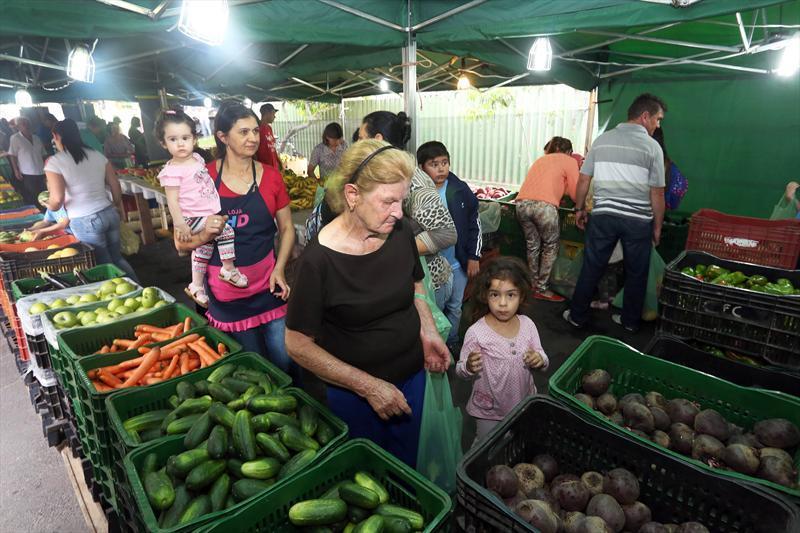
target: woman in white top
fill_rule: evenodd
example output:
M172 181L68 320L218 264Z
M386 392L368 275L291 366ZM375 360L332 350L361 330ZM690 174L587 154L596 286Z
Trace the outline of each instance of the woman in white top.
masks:
M137 279L132 267L121 255L120 242L121 189L114 168L104 155L90 148L82 142L76 123L71 118L57 123L53 129L53 139L58 152L47 160L45 167L49 197L48 208L54 212L64 206L70 220L70 228L76 238L94 247L97 264L112 263L124 270L130 278Z

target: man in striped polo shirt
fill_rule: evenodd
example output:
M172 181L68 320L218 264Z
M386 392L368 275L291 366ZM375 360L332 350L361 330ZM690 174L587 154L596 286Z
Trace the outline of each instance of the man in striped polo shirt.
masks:
M659 243L664 213L664 193L665 181L663 151L652 135L665 114L666 106L658 97L644 93L635 99L628 110L628 121L601 135L595 140L582 166L577 188L576 207L576 224L583 230L590 218L584 208L590 182L594 181L594 206L586 233L583 265L573 296L570 309L564 312L564 319L577 328L586 325L591 301L598 283L604 272L617 242L622 241L625 275L625 292L622 314L612 316L613 320L630 332L639 329L646 291L651 248Z

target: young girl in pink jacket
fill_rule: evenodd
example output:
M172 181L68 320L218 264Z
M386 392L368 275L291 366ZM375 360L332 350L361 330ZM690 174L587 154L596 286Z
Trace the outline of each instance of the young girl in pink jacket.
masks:
M466 408L467 412L476 420L477 428L476 442L480 440L526 397L536 393L532 372L546 369L550 362L542 347L537 328L529 317L516 313L530 291L531 281L527 267L518 259L510 257L499 257L481 268L475 287L475 296L479 314L486 314L468 328L456 367L458 377L474 380L472 393Z

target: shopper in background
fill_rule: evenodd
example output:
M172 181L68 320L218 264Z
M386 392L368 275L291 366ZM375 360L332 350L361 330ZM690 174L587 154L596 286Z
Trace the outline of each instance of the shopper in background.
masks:
M21 185L20 192L26 204L34 206L38 205L38 194L45 189L44 158L46 154L41 140L32 132L30 119L24 117L20 117L15 120L18 132L11 136L9 144L8 154L15 177Z
M350 436L369 438L411 466L416 463L425 391L425 368L434 372L445 372L451 356L437 331L429 306L414 294L424 294L423 273L413 233L403 215L403 205L415 166L411 155L379 139L356 142L345 154L337 172L330 177L326 199L337 216L306 246L297 268L298 283L290 300L287 320L286 345L291 357L306 369L328 383L326 394L329 408L348 424Z
M642 315L648 279L651 248L659 243L664 213L664 158L661 146L651 137L664 115L667 107L662 100L652 94L642 94L635 99L628 110L628 121L601 135L595 140L582 167L576 194L576 225L582 229L587 227L582 268L573 296L570 309L563 313L563 318L575 327L582 327L588 322L588 313L594 292L618 241L622 242L625 277L625 293L622 314L612 315L613 321L631 332L638 330ZM585 202L590 183L594 185L594 206L590 220L585 208Z
M38 108L39 126L36 133L42 142L45 150L48 155L53 155L55 152L52 141L52 129L57 121L55 116L48 112L46 108Z
M141 126L141 120L137 117L133 117L128 132L128 136L134 147L134 154L136 166L143 167L147 167L149 163L149 159L144 133L140 130Z
M665 209L674 210L678 208L682 199L688 190L688 181L668 155L665 143L663 129L659 126L653 133L653 137L661 148L664 156L665 180Z
M560 237L560 228L558 207L562 198L566 193L574 202L579 172L578 164L572 156L572 142L562 137L553 137L545 146L545 154L533 163L516 198L516 214L526 239L527 255L527 262L533 278L533 296L537 299L561 303L565 299L548 289L550 275L558 253Z
M53 130L53 138L58 152L49 158L45 166L49 196L47 208L55 213L64 206L69 218L70 229L77 239L94 247L94 251L97 264L112 263L124 270L129 277L137 281L136 273L121 254L120 219L122 211L121 189L115 170L106 157L83 143L76 123L71 118L56 123Z
M104 145L104 154L116 169L127 168L131 166L131 157L134 153L134 147L128 138L121 133L119 124L112 122L109 126L109 134L105 140Z
M214 249L208 268L206 291L209 303L207 316L211 325L229 334L244 346L244 350L262 354L274 364L291 375L295 384L302 385L299 369L288 356L284 340L286 305L291 290L285 275L285 268L294 244L295 236L289 205L290 200L281 176L277 170L253 159L259 145L259 124L255 113L237 101L229 100L220 105L214 121L215 139L220 159L206 165L220 196L221 216L208 216L204 229L187 243L174 240L178 250L191 251L219 236L225 220L236 229L235 245L236 265L249 280L248 288L236 288L218 278L222 265L218 248ZM279 248L275 249L276 235L279 235Z
M344 140L342 127L337 123L333 122L326 125L322 137L322 142L314 148L309 159L308 170L308 177L314 176L314 170L319 165L319 178L323 185L328 175L332 173L338 165L344 153L348 146Z
M4 118L0 118L0 152L6 152L8 151L10 139L14 132L11 128L7 119Z
M99 117L94 116L90 118L86 123L86 129L80 130L81 138L84 143L89 147L101 153L104 152L103 144L107 134L105 121Z
M275 139L271 125L275 120L277 111L272 104L266 102L260 109L261 118L259 130L259 144L256 159L262 163L282 172L282 166L276 150Z
M452 352L459 339L459 326L461 319L463 298L468 279L478 274L482 243L478 200L467 184L450 171L450 155L443 143L436 141L429 141L420 146L417 151L417 163L432 180L449 211L454 222L457 233L457 241L455 245L446 248L441 251L442 256L447 260L452 270L453 281L448 294L446 286L436 291L436 303L450 322L451 328L447 342Z

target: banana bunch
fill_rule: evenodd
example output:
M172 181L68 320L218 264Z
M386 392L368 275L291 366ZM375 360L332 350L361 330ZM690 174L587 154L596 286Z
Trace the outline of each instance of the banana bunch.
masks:
M290 205L290 209L295 210L310 209L313 205L314 198L316 193L317 183L313 177L303 177L298 175L290 169L286 169L282 172L284 183L291 200Z

